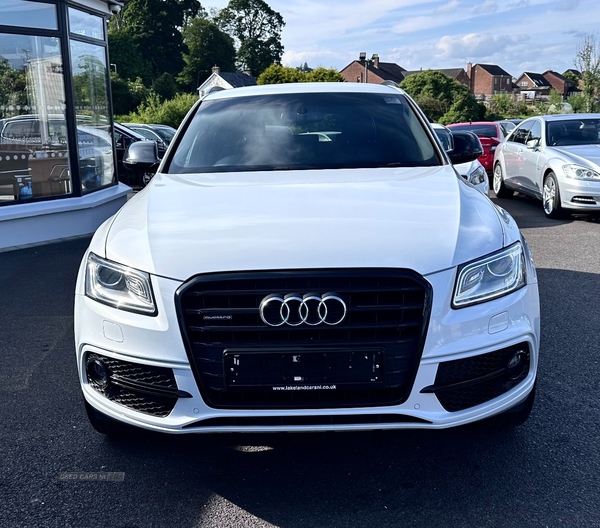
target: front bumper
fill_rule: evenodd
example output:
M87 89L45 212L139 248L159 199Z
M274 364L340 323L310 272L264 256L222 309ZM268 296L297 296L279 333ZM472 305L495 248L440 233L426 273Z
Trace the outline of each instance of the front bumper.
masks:
M579 210L583 211L590 210L595 211L600 209L600 182L579 180L564 177L559 177L559 186L561 198L561 204L563 208Z
M458 310L449 309L456 274L454 268L425 277L433 287L433 302L423 354L409 396L402 404L370 407L290 409L215 409L206 404L201 395L187 356L174 303L175 294L180 282L153 276L152 285L157 298L158 316L149 317L121 311L98 303L84 296L80 275L75 300L75 331L77 362L83 394L90 405L111 418L142 428L175 434L220 432L309 431L421 428L435 429L457 426L489 417L511 408L523 401L534 387L537 368L539 344L539 306L537 284L534 279L525 287L507 296L482 304ZM525 343L529 351L528 370L515 386L503 393L488 400L457 411L447 410L431 387L435 387L440 364L477 357ZM161 415L149 414L126 398L115 401L106 397L88 381L85 362L91 353L128 363L153 366L171 371L181 396L175 399L172 410ZM533 270L529 275L530 279L536 277Z

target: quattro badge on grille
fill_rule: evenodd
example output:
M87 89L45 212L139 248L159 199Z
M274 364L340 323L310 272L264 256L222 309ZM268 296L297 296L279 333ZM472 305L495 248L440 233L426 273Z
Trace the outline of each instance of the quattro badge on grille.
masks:
M321 295L313 293L302 294L290 293L285 295L271 294L262 299L259 308L261 318L265 324L275 327L286 325L291 326L298 326L304 323L313 327L322 324L333 326L339 324L346 318L347 308L345 303L336 293L325 293Z

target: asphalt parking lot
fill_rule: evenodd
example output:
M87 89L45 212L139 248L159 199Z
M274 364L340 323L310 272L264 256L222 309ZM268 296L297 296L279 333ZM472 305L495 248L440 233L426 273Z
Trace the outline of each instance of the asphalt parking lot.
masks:
M596 308L600 294L600 222L584 217L560 221L547 221L538 202L519 198L497 201L514 215L530 245L538 270L542 310L542 339L538 398L529 422L513 431L491 432L472 427L442 431L160 437L151 434L131 443L111 441L96 433L87 422L77 381L72 326L73 291L78 264L90 239L86 238L0 253L0 320L2 324L0 375L0 468L0 527L112 527L335 526L514 527L600 526L600 345L600 321Z

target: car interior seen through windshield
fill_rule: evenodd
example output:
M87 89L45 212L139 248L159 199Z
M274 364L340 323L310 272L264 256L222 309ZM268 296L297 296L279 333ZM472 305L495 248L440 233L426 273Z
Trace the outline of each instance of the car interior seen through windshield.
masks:
M548 145L553 146L568 146L590 144L600 144L600 119L577 119L575 120L566 120L547 122L547 129Z
M423 126L405 98L399 94L383 95L379 94L339 93L322 94L305 93L227 98L203 101L174 155L166 168L167 173L223 172L274 170L433 166L442 165L443 161Z

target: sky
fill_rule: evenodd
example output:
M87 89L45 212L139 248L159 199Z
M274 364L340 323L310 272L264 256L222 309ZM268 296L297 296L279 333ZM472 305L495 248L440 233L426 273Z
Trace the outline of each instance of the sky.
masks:
M281 14L285 22L282 34L284 49L282 63L287 66L300 66L306 62L311 69L320 66L341 70L353 60L357 60L360 52L366 52L368 57L378 53L381 62L393 62L408 70L466 67L467 63L496 64L517 79L524 71L542 73L549 69L562 73L574 65L577 47L583 36L600 30L600 0L265 0L270 7ZM224 8L228 0L202 0L203 8Z

